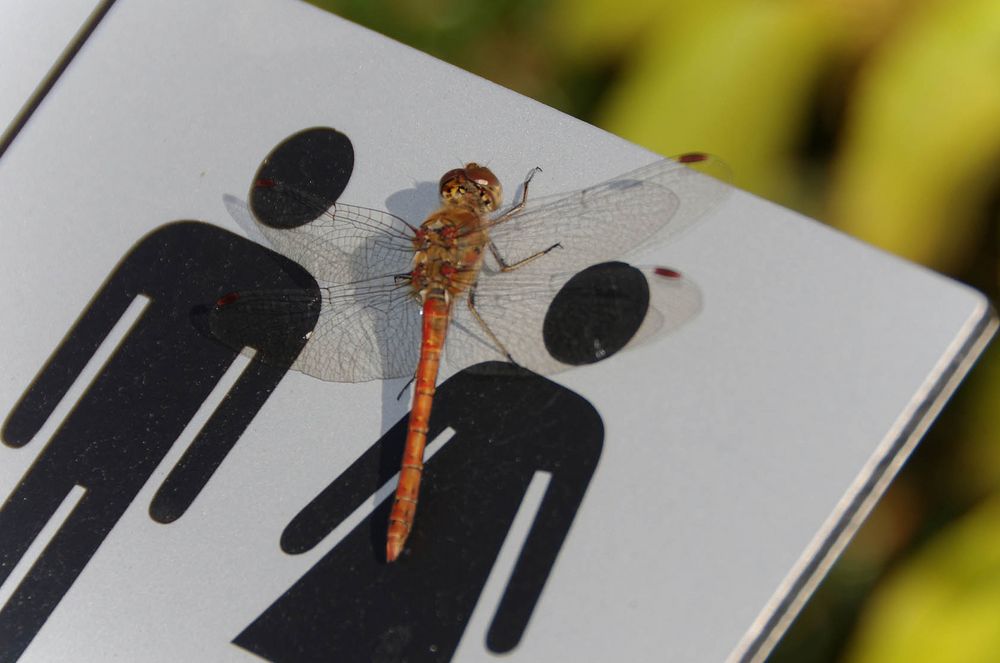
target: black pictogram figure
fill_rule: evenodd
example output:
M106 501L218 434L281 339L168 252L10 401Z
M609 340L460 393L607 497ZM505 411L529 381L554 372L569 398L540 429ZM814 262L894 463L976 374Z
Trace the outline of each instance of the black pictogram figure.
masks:
M247 288L284 288L315 293L316 283L301 267L271 251L214 226L196 222L177 222L162 227L140 240L110 276L6 420L2 433L5 444L18 448L32 440L106 335L136 296L145 294L151 301L0 510L0 581L4 580L70 490L79 484L86 492L0 612L0 661L14 661L31 641L238 353L207 333L207 313L213 302L224 293ZM294 360L315 320L301 315L298 326L258 339L260 356L249 363L158 493L149 511L156 520L167 523L183 515Z
M328 127L313 127L293 134L282 141L265 157L257 171L250 193L248 203L258 221L272 228L294 228L317 219L320 214L336 202L348 184L354 166L354 150L348 136ZM295 191L296 195L281 194L267 183L280 185Z
M549 380L513 365L495 363L466 369L440 385L431 422L431 438L449 426L457 432L427 464L418 523L408 546L411 552L399 564L385 564L384 542L389 504L388 499L234 640L238 645L272 661L447 661L453 654L527 488L536 471L550 472L551 480L492 622L486 644L495 652L509 651L518 643L597 464L603 441L603 423L594 408L579 396ZM289 554L309 550L396 472L406 430L405 417L304 509L283 532L281 546Z

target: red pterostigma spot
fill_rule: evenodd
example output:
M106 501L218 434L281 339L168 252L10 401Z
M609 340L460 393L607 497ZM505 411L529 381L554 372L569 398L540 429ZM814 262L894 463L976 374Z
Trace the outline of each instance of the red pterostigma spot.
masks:
M260 178L255 181L254 187L259 188L275 188L276 184L275 180L268 178Z
M708 155L704 153L696 152L692 153L688 153L678 156L676 160L680 163L696 163L704 161L708 159Z
M653 270L656 275L666 278L673 279L678 279L682 278L682 274L675 270L669 268L663 267L657 267Z
M239 292L231 292L224 295L217 300L215 304L217 308L221 308L232 304L241 298Z

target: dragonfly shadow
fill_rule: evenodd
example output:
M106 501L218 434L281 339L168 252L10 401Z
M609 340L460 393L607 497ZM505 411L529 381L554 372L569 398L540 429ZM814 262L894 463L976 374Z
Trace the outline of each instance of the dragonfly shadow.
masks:
M439 187L437 183L429 181L415 182L413 187L396 192L385 199L385 209L395 215L408 221L413 225L417 225L440 205Z
M259 227L245 201L231 194L223 194L223 203L229 215L245 233L247 238L261 245L268 246L269 244Z

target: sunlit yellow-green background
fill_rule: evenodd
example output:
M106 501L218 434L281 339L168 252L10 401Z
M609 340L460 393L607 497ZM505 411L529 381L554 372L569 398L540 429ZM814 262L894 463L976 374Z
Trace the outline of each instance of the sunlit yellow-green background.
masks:
M315 0L318 5L666 155L704 150L718 155L732 168L735 185L817 218L883 248L972 284L995 300L998 281L1000 161L1000 0L492 0ZM773 663L799 661L978 663L1000 659L1000 354L995 349L984 356L769 660Z

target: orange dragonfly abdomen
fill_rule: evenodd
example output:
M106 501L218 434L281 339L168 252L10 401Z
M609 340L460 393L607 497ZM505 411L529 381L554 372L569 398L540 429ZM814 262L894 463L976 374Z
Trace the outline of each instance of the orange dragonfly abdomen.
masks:
M386 552L387 561L392 562L399 556L412 527L415 516L423 467L423 459L433 398L450 314L450 303L444 291L433 291L427 294L423 306L423 330L420 357L415 379L414 393L398 484L390 516Z

